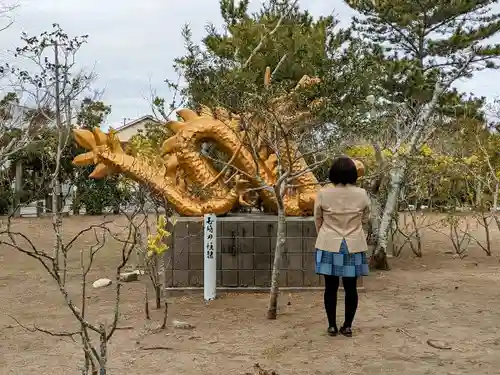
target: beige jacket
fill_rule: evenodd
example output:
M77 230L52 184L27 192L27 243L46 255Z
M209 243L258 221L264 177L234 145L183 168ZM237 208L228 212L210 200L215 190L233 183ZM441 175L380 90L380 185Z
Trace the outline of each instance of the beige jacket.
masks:
M369 222L370 212L370 200L367 193L364 189L352 185L342 186L343 185L335 186L331 185L322 188L318 193L316 198L314 214L317 233L316 249L332 252L339 252L342 240L345 239L350 253L364 252L368 250L365 234L363 230L362 225Z

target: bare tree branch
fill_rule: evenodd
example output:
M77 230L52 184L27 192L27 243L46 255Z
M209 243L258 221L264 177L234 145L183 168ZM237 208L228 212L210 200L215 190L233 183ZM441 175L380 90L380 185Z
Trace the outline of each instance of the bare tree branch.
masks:
M39 332L50 335L50 336L59 337L68 337L72 339L74 342L74 336L80 335L82 333L80 331L68 332L54 332L50 330L41 328L36 326L37 325L33 325L33 328L28 327L19 322L16 318L11 315L7 315L12 319L21 327L26 330L30 332Z

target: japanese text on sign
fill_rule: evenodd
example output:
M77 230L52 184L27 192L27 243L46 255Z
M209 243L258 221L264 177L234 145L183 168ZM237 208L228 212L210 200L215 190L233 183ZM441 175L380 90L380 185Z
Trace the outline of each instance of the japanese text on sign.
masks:
M217 248L217 226L218 224L216 215L211 214L206 214L204 217L204 270L204 298L206 302L216 298L216 294L217 256L218 249Z
M206 258L209 259L214 259L214 242L215 238L214 229L214 220L211 216L207 216L205 220L205 244Z

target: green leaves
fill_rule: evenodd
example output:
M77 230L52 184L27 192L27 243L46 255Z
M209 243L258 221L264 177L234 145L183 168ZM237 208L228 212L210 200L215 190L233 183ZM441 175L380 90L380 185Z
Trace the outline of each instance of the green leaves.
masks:
M362 19L354 19L353 28L360 36L368 39L374 44L383 44L386 55L391 63L412 62L420 73L413 74L420 77L413 83L411 79L404 84L424 86L428 74L438 69L441 79L448 79L465 66L462 76L468 76L473 71L496 66L492 61L500 56L500 45L489 45L482 43L500 31L500 14L492 12L492 5L498 2L496 0L428 0L362 1L346 0L347 4L366 17ZM469 57L471 54L475 57L470 61Z
M417 113L430 102L437 82L446 89L433 111L441 116L439 120L434 116L435 125L449 132L453 127L453 119L463 115L482 120L481 108L484 98L471 98L449 88L456 79L469 78L476 72L485 69L497 69L500 55L500 45L486 43L500 30L500 14L493 11L494 0L396 0L392 1L380 0L345 0L347 4L364 17L353 18L352 29L355 37L368 41L371 56L379 65L379 79L372 82L378 87L379 96L387 102L386 107L403 105ZM388 132L394 127L393 120L388 122Z
M77 115L77 119L78 125L85 129L92 130L96 127L100 127L103 123L108 115L111 113L111 106L107 105L101 101L95 101L89 98L84 98L80 106L80 110Z
M226 23L223 33L212 25L207 25L207 33L201 45L196 45L192 40L190 31L187 27L182 32L185 39L186 53L175 61L175 68L182 73L188 85L182 93L189 98L190 104L194 106L201 104L212 106L218 105L233 109L241 109L247 99L246 93L263 93L263 74L268 65L274 71L272 79L274 83L282 84L285 90L290 89L305 75L322 75L327 57L325 46L329 43L340 44L339 36L332 33L338 22L331 17L326 17L315 20L306 12L300 11L293 1L271 1L262 7L258 13L248 14L248 1L241 2L237 6L233 0L222 0L220 4L221 14Z
M235 0L220 0L221 15L227 25L234 25L247 17L248 6L249 4L249 0L244 0L238 1L237 5L235 4Z

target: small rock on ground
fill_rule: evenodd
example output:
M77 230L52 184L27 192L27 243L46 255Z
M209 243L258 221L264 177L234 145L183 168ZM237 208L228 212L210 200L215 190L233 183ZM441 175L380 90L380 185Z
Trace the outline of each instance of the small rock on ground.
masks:
M128 282L137 281L139 273L135 271L131 272L123 273L120 274L120 281L124 282Z
M92 284L95 289L100 288L108 286L112 284L112 282L111 280L106 278L102 278L97 280Z
M452 347L448 342L441 340L428 339L427 342L428 345L437 349L446 350L451 350L452 348Z
M173 321L172 322L173 326L178 329L194 329L195 327L195 326L191 324L186 322L183 322L175 320Z

